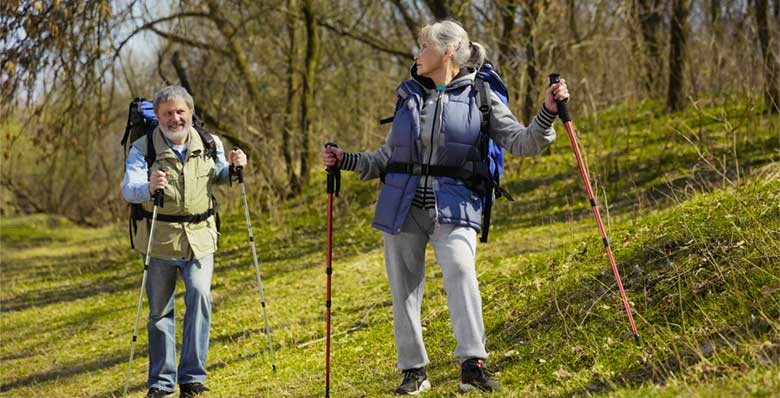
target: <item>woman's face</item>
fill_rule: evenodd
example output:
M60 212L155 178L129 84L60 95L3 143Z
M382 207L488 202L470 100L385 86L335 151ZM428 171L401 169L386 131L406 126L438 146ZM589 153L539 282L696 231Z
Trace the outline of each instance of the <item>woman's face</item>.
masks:
M422 41L420 44L420 50L415 55L415 59L417 67L417 75L429 77L441 68L443 67L445 55L438 50L434 45L426 41Z

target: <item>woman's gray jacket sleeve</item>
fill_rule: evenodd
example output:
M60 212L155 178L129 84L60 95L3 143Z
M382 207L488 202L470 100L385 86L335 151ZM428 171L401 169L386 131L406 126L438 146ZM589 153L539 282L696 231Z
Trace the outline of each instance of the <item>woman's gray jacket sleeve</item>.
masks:
M497 97L495 93L491 92L491 110L489 126L489 133L492 139L500 146L515 156L530 156L540 153L556 139L556 132L552 127L552 123L556 115L549 112L544 106L534 118L528 127L523 126L515 117L504 103Z
M354 171L362 181L380 177L384 172L392 152L392 148L389 142L391 136L388 134L386 141L381 147L374 151L370 152L345 153L340 165L341 169Z

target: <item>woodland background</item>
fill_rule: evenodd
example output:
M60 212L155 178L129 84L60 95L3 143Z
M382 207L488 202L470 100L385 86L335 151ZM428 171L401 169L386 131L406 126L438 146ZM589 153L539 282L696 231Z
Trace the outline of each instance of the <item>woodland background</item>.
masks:
M200 0L194 1L0 0L0 397L117 397L129 381L131 397L145 396L148 365L146 334L142 326L129 380L125 376L142 271L140 257L128 246L127 205L120 195L124 156L120 143L133 97L150 97L164 84L182 84L194 95L197 113L226 145L239 144L248 154L247 187L277 366L272 372L241 198L236 184L218 189L222 227L212 286L213 309L208 369L211 397L321 397L324 384L326 206L325 175L316 155L322 142L335 141L348 151L374 150L383 143L388 129L377 122L394 111L396 86L407 77L419 27L438 19L453 18L486 47L510 88L510 109L527 124L541 104L548 73L555 71L567 79L572 98L568 105L642 342L635 345L565 130L555 121L558 138L544 155L530 158L507 156L503 183L516 201L496 201L489 242L479 244L476 261L487 337L488 363L505 387L502 397L641 397L645 398L780 397L780 126L779 97L780 0L485 0L481 1L421 0ZM360 182L353 173L344 173L341 195L334 201L334 233L332 393L334 397L388 397L401 378L395 364L390 293L384 270L382 235L370 226L380 181ZM422 319L431 365L426 369L434 387L425 397L456 397L459 371L440 268L428 250ZM176 323L183 319L183 283L178 284Z
M228 142L239 145L250 155L253 201L268 210L277 200L298 195L316 167L318 147L331 138L350 150L372 150L382 143L387 130L376 121L393 112L395 86L407 76L421 25L449 17L463 23L473 40L485 44L511 90L510 107L527 124L540 105L548 73L556 70L567 78L576 99L571 105L573 115L586 116L611 105L660 99L669 112L700 102L717 103L740 97L767 103L770 111L778 113L780 0L644 0L622 1L527 0L463 1L442 0L328 1L308 0L262 1L220 0L155 2L90 0L12 1L0 5L2 37L0 118L2 161L2 214L41 212L60 214L81 224L99 225L126 217L126 209L118 189L123 171L123 148L118 144L126 122L127 105L134 96L149 98L164 84L182 84L192 92L199 116Z

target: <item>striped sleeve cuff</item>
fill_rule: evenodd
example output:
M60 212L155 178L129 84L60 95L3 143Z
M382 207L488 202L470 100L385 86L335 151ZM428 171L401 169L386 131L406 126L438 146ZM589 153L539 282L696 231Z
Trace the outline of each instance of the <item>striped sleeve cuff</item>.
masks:
M550 128L557 114L550 111L543 105L541 109L535 118L536 118L537 122L542 128L546 129Z
M353 153L345 152L340 164L340 169L345 170L354 171L357 166L358 161L362 155L359 153Z

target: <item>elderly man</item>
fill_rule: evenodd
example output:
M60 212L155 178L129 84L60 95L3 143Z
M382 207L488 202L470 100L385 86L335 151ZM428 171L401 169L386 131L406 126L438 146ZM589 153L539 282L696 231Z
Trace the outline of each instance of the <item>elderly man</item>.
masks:
M164 195L164 206L159 208L153 237L146 289L150 310L148 324L149 353L148 398L167 397L173 393L178 381L182 398L204 396L208 391L205 385L211 311L210 289L213 270L213 253L217 250L218 234L214 215L216 211L211 188L212 184L226 184L231 178L230 168L246 166L246 156L240 149L228 152L229 167L220 138L201 134L192 125L194 104L192 98L184 88L177 86L166 86L154 95L154 108L159 124L153 133L155 159L149 165L145 157L149 150L147 137L142 137L134 142L126 160L122 194L128 202L142 205L138 227L134 237L135 247L143 252L148 245L152 206L151 199L155 191L162 190ZM177 273L181 274L186 287L185 302L186 308L180 359L177 370L175 336L174 295Z

